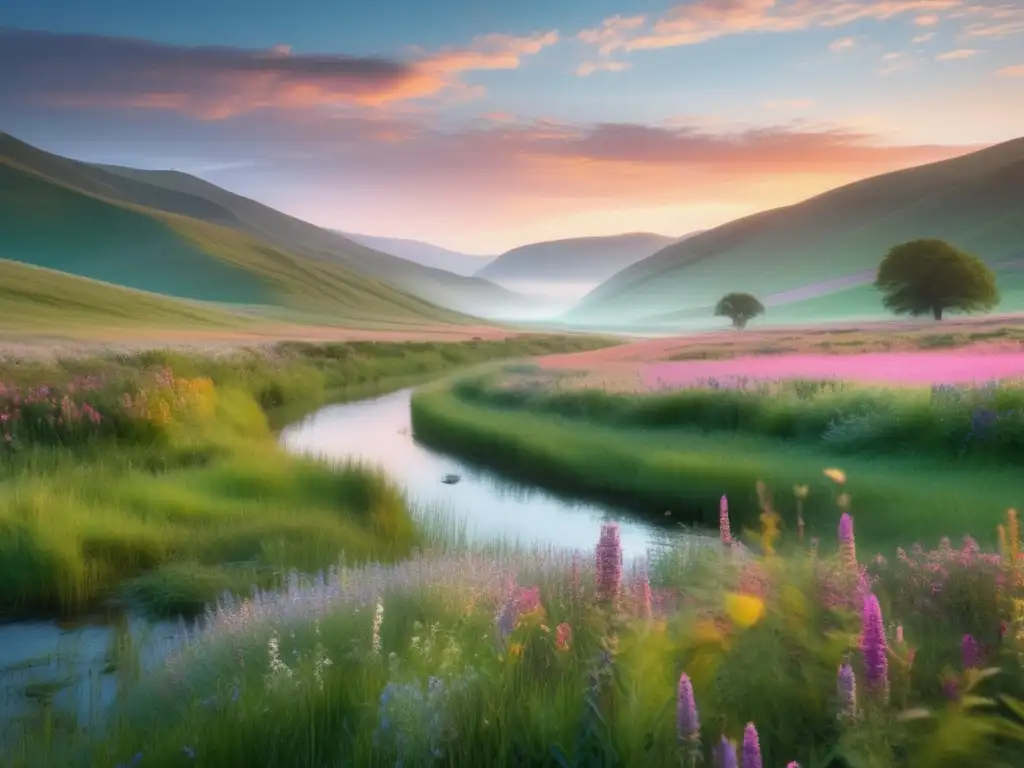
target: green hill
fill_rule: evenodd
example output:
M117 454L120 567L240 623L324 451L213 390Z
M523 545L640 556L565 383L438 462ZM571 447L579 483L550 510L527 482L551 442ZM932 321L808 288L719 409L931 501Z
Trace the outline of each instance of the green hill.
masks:
M140 327L170 329L213 328L235 328L247 325L247 321L226 311L195 305L188 302L125 288L0 258L0 331L49 331L104 327Z
M331 260L314 259L262 241L229 226L233 215L208 200L145 184L36 150L23 152L24 144L0 135L0 253L7 258L131 288L187 299L268 308L286 312L290 318L349 326L375 326L394 323L466 323L469 317L440 307ZM152 204L130 203L119 183L124 180L137 199ZM187 215L186 211L203 214L203 219ZM16 154L5 151L13 146Z
M764 212L726 224L666 248L623 270L588 294L565 318L571 322L633 324L676 313L689 314L712 305L723 293L746 290L762 297L840 278L875 268L889 247L899 242L922 237L942 238L998 267L1024 253L1024 139L1018 139L949 160L874 177L829 192L792 206ZM830 319L832 304L820 296L789 303L813 302L823 312L814 319ZM872 310L866 287L853 296L861 295L868 311ZM777 318L785 312L769 307L769 313ZM837 286L835 293L856 289ZM1007 299L1019 295L1014 287Z

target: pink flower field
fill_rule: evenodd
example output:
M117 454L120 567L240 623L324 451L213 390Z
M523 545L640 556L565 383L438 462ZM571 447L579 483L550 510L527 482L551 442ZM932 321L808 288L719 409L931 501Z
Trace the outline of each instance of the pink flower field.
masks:
M875 384L911 386L925 386L935 384L958 384L1024 377L1024 351L985 351L967 349L946 351L871 353L847 355L809 354L745 356L721 360L696 360L672 362L611 362L588 367L587 385L616 389L622 387L646 390L692 386L712 377L722 383L741 377L757 379L835 379ZM565 358L557 368L573 368Z
M644 366L639 373L645 388L694 385L701 379L714 378L720 380L741 377L764 379L836 379L868 383L908 385L959 384L1020 377L1024 376L1024 352L1002 352L986 353L968 350L941 352L870 353L858 355L804 355L748 356L725 360L705 360L655 363Z

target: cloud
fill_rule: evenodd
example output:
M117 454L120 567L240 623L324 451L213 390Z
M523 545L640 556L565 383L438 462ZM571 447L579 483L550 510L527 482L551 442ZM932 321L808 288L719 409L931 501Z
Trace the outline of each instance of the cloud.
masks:
M630 68L631 64L628 62L607 60L605 61L587 61L580 64L576 70L576 74L580 76L588 76L596 72L604 71L611 72L620 72Z
M1024 5L1018 2L995 3L982 3L969 5L955 14L951 14L951 18L965 19L969 21L963 31L966 37L983 37L997 39L1024 34Z
M885 76L907 69L910 65L910 60L908 56L905 52L891 52L883 55L880 60L882 65L876 71L878 75Z
M914 23L915 25L924 27L936 25L939 21L939 16L932 14L930 15L922 15L915 18Z
M557 42L558 32L550 31L519 37L495 34L479 36L463 48L449 48L431 53L420 51L409 61L378 57L359 57L336 54L295 54L284 44L265 51L218 47L181 47L134 39L0 29L0 101L21 102L40 101L68 106L113 108L133 107L175 111L210 121L265 108L284 109L353 105L375 106L448 94L460 99L478 97L481 87L468 86L459 79L464 72L517 69L524 59Z
M911 13L923 14L950 10L960 6L963 0L813 0L694 0L673 7L661 17L652 22L640 16L625 18L618 16L607 19L598 27L586 30L579 35L583 41L597 45L600 53L607 55L618 50L632 51L656 49L697 44L721 37L749 33L787 32L816 28L835 28L866 19L885 20Z
M976 49L955 49L938 54L935 58L939 61L956 60L962 60L970 58L981 52Z
M913 43L918 44L924 43L929 41L935 37L935 32L929 32L914 37L912 40Z
M855 39L851 37L845 37L834 40L829 46L829 49L836 52L853 49L856 45Z
M1001 68L1002 69L997 70L996 74L1003 77L1024 77L1024 64L1019 65L1013 65Z

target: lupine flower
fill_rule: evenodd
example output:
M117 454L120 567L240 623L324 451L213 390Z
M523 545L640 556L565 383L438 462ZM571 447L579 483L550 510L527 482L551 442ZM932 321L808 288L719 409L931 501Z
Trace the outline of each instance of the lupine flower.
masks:
M848 513L844 512L840 519L838 530L841 557L846 567L852 570L857 566L853 519Z
M715 751L715 757L718 768L738 768L737 752L737 748L735 743L723 736L718 746Z
M742 768L762 768L762 758L758 734L755 726L752 722L747 724L744 730L742 755L743 753Z
M786 768L800 768L800 764L795 761L791 761L791 762L787 764Z
M618 597L621 585L622 561L622 551L618 524L613 522L602 524L600 536L595 553L596 577L596 589L598 599L604 601L613 601Z
M679 679L677 691L677 737L682 742L695 742L699 737L699 716L695 703L691 680L686 674L682 673Z
M856 698L856 678L852 668L849 664L845 663L839 666L837 677L837 689L839 704L839 718L852 718L856 716L857 707Z
M862 615L862 634L861 643L868 688L884 698L888 695L888 680L887 643L880 605L875 594L869 593L864 597Z
M380 655L382 646L381 643L381 637L380 632L384 613L384 609L382 601L378 600L375 611L372 627L372 649L374 653Z
M980 669L982 666L982 660L983 654L981 646L973 636L969 634L965 634L962 639L962 664L964 669Z
M727 496L723 495L720 501L720 533L721 541L728 546L732 543L731 528L729 516Z

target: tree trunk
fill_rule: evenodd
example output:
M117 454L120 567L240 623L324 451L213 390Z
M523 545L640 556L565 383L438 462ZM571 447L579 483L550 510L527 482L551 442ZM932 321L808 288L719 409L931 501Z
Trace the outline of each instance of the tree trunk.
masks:
M936 321L942 321L943 308L938 306L932 307L933 316Z
M733 320L734 327L738 330L743 330L747 322L746 318L738 317Z

